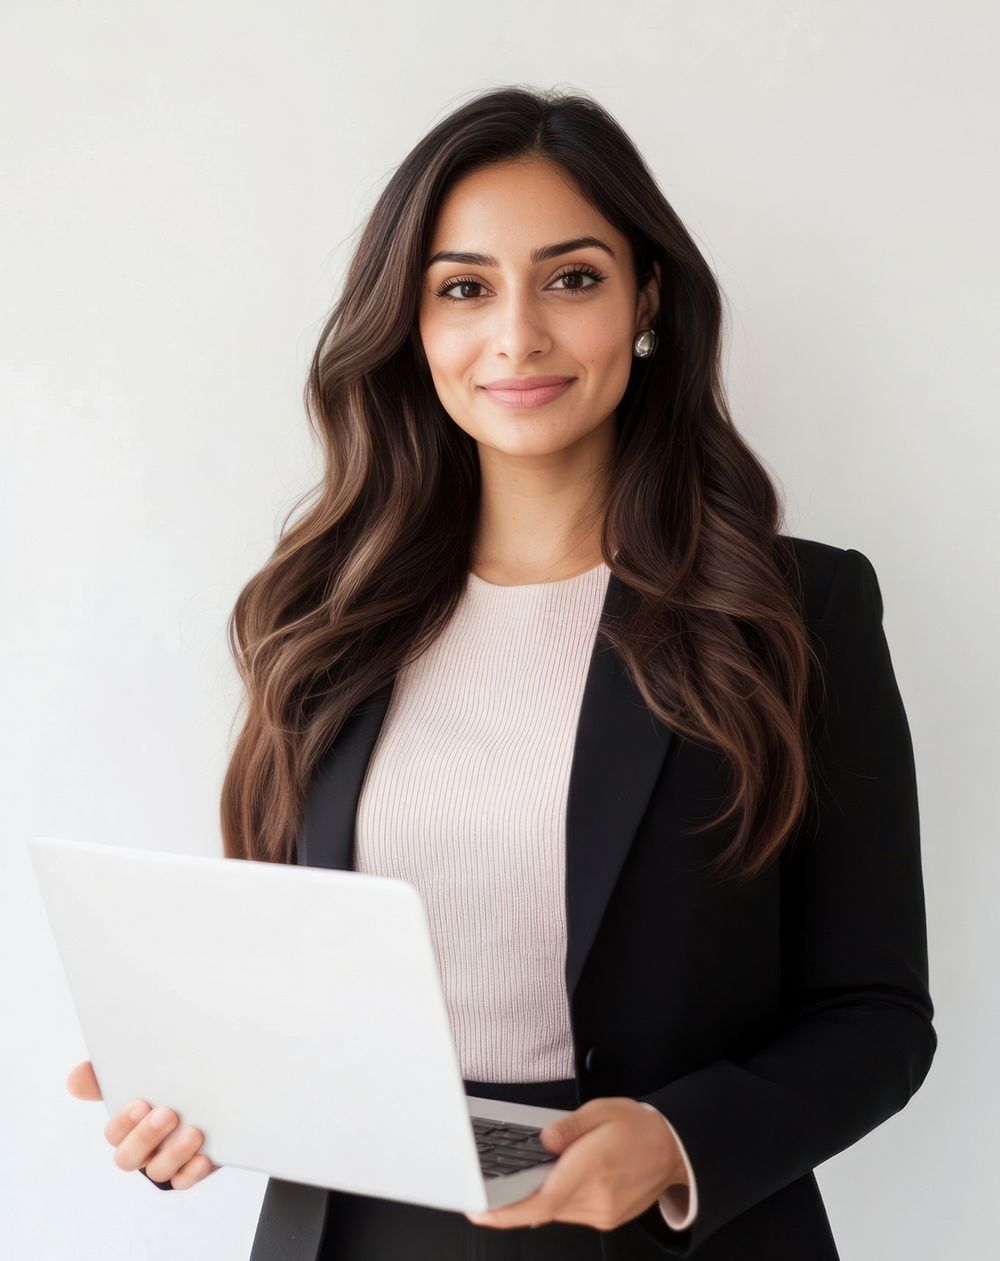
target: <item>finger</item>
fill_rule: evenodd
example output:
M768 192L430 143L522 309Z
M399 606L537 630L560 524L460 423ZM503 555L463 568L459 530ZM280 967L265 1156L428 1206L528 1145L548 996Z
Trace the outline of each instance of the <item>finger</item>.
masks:
M219 1168L204 1152L198 1154L177 1172L171 1181L175 1189L187 1189Z
M104 1135L108 1142L117 1147L135 1127L137 1123L150 1114L153 1110L150 1104L140 1099L135 1099L108 1120L104 1128Z
M204 1140L204 1134L195 1127L188 1125L179 1125L160 1146L144 1166L148 1177L156 1181L167 1181L180 1176L182 1171L190 1164L194 1164L194 1157L199 1153ZM192 1181L196 1181L201 1167L196 1167L188 1172L196 1174Z
M92 1061L87 1060L75 1066L68 1075L66 1081L67 1090L75 1097L86 1100L101 1100L103 1096L92 1065Z
M178 1125L180 1119L172 1109L161 1106L155 1108L142 1119L135 1126L115 1148L114 1159L119 1168L128 1171L133 1171L148 1165L151 1156ZM155 1179L160 1182L166 1179Z

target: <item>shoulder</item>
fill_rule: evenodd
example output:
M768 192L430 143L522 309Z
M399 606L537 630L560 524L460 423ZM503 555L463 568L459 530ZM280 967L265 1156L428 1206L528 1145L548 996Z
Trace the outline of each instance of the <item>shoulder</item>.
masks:
M881 614L881 598L874 568L866 555L857 549L840 547L832 544L785 534L778 534L779 555L784 561L785 576L800 599L806 621L819 621L845 597L872 603Z

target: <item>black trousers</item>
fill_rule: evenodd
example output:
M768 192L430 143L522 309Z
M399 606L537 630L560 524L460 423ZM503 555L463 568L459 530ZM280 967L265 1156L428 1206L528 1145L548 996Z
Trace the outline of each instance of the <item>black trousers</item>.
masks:
M472 1224L461 1211L450 1211L331 1190L326 1229L317 1261L604 1261L603 1232L588 1226L553 1221L538 1227L499 1228ZM573 1078L563 1081L495 1084L465 1081L467 1095L573 1110L577 1105ZM643 1235L637 1235L634 1252L615 1249L615 1257L635 1257L636 1261L662 1261L662 1253Z

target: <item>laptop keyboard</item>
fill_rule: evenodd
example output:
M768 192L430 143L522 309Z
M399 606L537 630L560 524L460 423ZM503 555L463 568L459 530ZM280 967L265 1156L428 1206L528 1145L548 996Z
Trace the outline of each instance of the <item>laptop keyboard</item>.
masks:
M540 1128L507 1122L471 1117L477 1150L483 1175L490 1177L511 1173L556 1159L556 1155L545 1148L540 1138Z

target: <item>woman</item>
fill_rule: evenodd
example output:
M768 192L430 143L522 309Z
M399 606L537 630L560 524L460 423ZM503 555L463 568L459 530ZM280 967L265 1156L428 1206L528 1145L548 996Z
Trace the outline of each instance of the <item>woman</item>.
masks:
M542 1138L558 1156L540 1190L483 1218L269 1180L252 1257L363 1261L476 1256L486 1242L502 1256L739 1261L838 1257L812 1169L900 1110L925 1078L936 1046L928 973L915 775L909 731L882 628L879 581L863 553L781 534L776 489L730 419L721 382L721 295L710 269L624 132L590 98L512 88L480 94L437 125L399 166L370 216L311 366L306 400L327 460L315 500L237 599L230 636L247 688L248 712L223 785L222 823L227 856L358 869L410 879L425 896L468 1092L570 1109ZM117 1163L172 1188L189 1187L213 1170L198 1130L141 1100L107 1124ZM99 1098L89 1062L70 1075L73 1092Z

